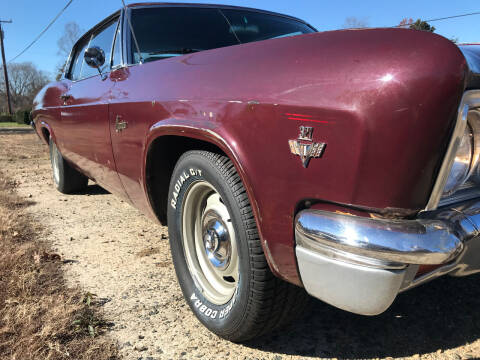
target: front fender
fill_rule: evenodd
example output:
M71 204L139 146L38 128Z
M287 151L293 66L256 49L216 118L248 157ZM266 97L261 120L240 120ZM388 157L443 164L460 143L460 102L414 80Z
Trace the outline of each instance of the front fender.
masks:
M230 133L223 128L214 126L212 122L206 121L199 124L199 120L190 120L171 118L156 122L150 127L147 136L144 149L143 158L144 165L142 174L144 191L148 194L147 176L146 172L148 155L154 141L160 139L164 136L176 136L194 139L209 143L219 148L231 160L235 167L237 172L241 178L251 205L258 228L263 249L272 272L278 276L282 276L279 271L271 254L268 247L268 243L263 239L260 218L260 213L259 209L249 175L242 164L248 160L243 157L245 153L240 143L236 142ZM149 197L150 207L154 207ZM299 279L296 283L300 284Z

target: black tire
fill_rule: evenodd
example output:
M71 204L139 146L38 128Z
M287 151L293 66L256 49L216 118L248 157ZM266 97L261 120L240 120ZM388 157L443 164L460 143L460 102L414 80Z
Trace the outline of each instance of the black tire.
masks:
M63 157L59 151L54 141L50 138L49 144L50 156L52 167L52 175L55 188L63 194L69 194L83 191L86 189L88 182L88 178L72 167Z
M168 226L172 257L176 272L184 297L199 320L212 332L230 341L241 342L252 339L281 327L300 315L310 298L303 289L276 278L271 272L263 252L254 217L244 186L231 161L225 156L205 151L189 151L180 158L175 167L170 184L168 210ZM207 298L208 291L200 287L198 271L194 281L191 273L185 250L186 244L183 235L183 211L188 211L185 206L185 201L189 201L187 195L196 185L205 183L211 184L220 197L220 201L225 205L231 218L235 235L238 255L238 278L235 291L232 296L225 304L215 304ZM202 244L206 244L204 238Z

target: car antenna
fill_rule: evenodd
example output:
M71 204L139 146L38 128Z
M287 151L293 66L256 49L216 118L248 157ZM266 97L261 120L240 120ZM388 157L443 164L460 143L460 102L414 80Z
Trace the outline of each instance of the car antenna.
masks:
M141 54L137 39L134 32L132 24L130 20L129 14L128 14L126 5L124 0L121 0L123 4L124 11L126 15L127 21L135 43L136 49L139 55L139 63L141 64L143 63L143 59Z

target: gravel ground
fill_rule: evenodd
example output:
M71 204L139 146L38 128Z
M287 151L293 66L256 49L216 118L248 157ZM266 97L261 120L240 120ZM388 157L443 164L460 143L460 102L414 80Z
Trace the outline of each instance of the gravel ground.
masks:
M310 309L290 327L244 345L234 344L221 339L210 333L198 322L184 301L176 280L169 250L167 228L153 223L129 205L96 185L90 184L86 193L81 195L62 195L53 188L46 149L33 134L0 134L0 165L3 171L17 181L19 194L32 200L31 210L36 220L43 223L48 230L43 236L52 243L65 262L66 276L72 284L77 284L102 299L106 316L114 324L108 335L117 340L124 359L266 359L361 358L480 359L480 277L456 278L446 277L400 295L388 311L377 317L363 317L341 311L315 300ZM39 156L23 156L34 153Z

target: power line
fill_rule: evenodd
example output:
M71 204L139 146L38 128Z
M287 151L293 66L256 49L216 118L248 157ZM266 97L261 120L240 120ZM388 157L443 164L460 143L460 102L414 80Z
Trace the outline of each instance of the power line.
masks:
M426 22L432 22L439 21L456 18L470 16L476 15L480 15L480 12L474 12L470 13L462 14L450 16L438 18L423 20ZM404 25L397 25L393 27L405 27L410 25L411 24L406 24Z
M15 60L28 50L51 26L62 14L70 5L73 1L74 0L69 0L67 4L64 7L55 17L40 33L35 39L18 54L13 58L8 61L8 63L9 63Z
M443 20L455 18L470 16L475 15L480 15L480 12L474 12L472 13L468 13L464 14L456 15L445 17L433 19L426 20L427 22L431 22Z

